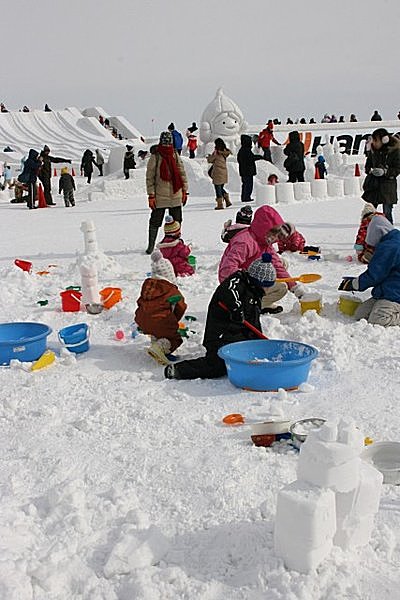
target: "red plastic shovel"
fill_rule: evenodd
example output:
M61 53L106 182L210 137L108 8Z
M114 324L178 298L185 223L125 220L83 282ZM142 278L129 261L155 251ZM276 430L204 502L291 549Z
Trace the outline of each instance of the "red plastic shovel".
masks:
M243 324L254 333L261 339L270 339L266 336L258 329L249 322L247 320L243 320ZM218 304L221 308L227 312L229 312L228 308L225 304L220 301L219 300Z

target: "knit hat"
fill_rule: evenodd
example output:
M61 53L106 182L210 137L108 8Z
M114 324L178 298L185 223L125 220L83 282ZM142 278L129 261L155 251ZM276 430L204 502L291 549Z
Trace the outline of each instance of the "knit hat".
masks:
M255 284L264 288L267 287L271 287L275 283L276 277L276 272L274 267L272 263L272 255L268 253L263 253L261 258L256 260L251 263L247 270L248 274L251 279Z
M253 212L251 207L249 206L244 206L237 212L236 217L236 223L250 225L252 218Z
M361 219L367 218L366 217L376 213L376 208L370 203L365 203L361 213Z
M171 122L168 127L168 130L171 131L175 130L175 126L173 122Z
M295 226L291 223L285 222L281 227L281 231L284 236L286 237L290 237L295 231Z
M175 284L176 281L173 267L171 262L164 258L160 250L155 250L151 255L151 259L152 263L151 266L152 273L152 277L158 279L163 279Z
M68 167L62 167L61 170L61 175L66 174L68 174Z
M160 134L160 144L163 145L172 145L173 143L173 139L172 135L170 131L165 131Z
M171 215L167 215L165 219L164 230L165 234L171 236L175 237L179 237L181 231L181 227L179 222L174 220L172 216Z
M375 215L372 219L368 227L365 242L371 246L376 247L383 237L395 228L384 216L379 215Z

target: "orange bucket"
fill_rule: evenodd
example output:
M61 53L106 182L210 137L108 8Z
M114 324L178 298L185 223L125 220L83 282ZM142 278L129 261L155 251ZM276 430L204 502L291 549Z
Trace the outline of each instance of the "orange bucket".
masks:
M81 299L82 295L81 292L73 290L66 290L60 293L62 305L62 310L65 312L76 312L80 310L81 306Z
M100 291L100 294L104 308L109 309L117 303L122 299L122 292L121 288L107 287Z

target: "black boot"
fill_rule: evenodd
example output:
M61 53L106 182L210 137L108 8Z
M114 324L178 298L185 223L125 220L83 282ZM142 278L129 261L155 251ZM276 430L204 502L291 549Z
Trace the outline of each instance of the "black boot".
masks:
M157 239L158 229L157 227L149 227L148 240L148 246L146 250L146 254L150 254L153 252L156 240Z

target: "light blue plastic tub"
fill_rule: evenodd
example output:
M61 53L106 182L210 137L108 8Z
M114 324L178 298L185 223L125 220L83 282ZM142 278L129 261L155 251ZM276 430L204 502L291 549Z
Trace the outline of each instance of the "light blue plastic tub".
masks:
M10 361L16 359L22 362L31 362L36 360L47 350L47 337L51 334L52 330L49 326L41 323L29 322L15 322L13 323L4 323L0 324L0 365L9 365Z
M82 353L88 351L89 347L89 326L85 323L81 323L65 327L59 331L58 335L60 343L67 348L70 352L77 353Z
M284 340L255 340L253 341L245 341L229 344L219 349L218 355L225 361L230 382L237 387L257 391L275 391L280 388L289 389L297 388L300 384L307 381L312 361L318 356L318 350L312 346L302 343Z

